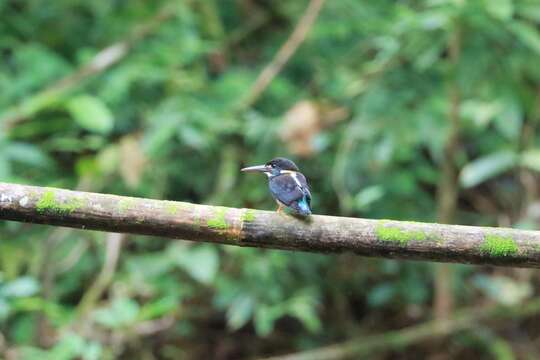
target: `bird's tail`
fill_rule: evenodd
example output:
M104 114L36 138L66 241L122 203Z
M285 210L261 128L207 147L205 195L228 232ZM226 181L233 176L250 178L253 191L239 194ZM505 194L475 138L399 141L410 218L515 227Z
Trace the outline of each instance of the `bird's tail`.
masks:
M306 198L304 197L299 201L293 204L293 206L292 206L296 213L303 216L308 216L312 213L309 205Z

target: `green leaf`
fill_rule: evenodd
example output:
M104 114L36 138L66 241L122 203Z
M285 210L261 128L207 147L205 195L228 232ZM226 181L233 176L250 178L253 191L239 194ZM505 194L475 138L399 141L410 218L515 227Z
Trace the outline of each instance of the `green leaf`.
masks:
M315 300L315 294L311 291L303 291L298 295L292 298L287 305L287 314L296 318L311 332L318 332L321 328L321 323L318 316L316 309L317 303Z
M11 171L11 167L8 159L5 153L0 153L0 181L9 181L12 173Z
M483 127L487 126L496 115L500 112L502 108L502 104L498 101L485 101L473 99L465 101L461 107L461 115L465 118L470 119L476 126Z
M161 277L171 270L173 265L170 259L165 255L161 253L147 253L149 254L134 255L127 261L127 265L131 272L138 275L141 278L147 281L156 278Z
M380 200L385 194L385 190L383 186L379 185L374 185L365 188L358 193L355 197L356 205L358 209L363 210L368 209L371 204L376 202Z
M393 297L396 293L396 287L392 282L387 282L378 285L373 288L368 294L367 300L369 305L375 307L382 306L386 304L391 301Z
M520 21L516 21L511 23L509 29L521 42L539 55L540 55L540 34L536 28L524 22Z
M531 149L523 152L520 156L520 164L525 167L532 170L539 172L540 172L540 149Z
M25 276L12 281L3 286L0 290L0 295L7 297L27 297L36 294L39 289L39 284L33 277Z
M489 14L498 19L504 21L511 19L514 11L514 6L512 0L484 0L484 6Z
M150 125L144 134L142 145L146 153L153 155L161 153L167 149L167 145L171 143L171 139L175 136L177 130L183 119L183 108L175 101L169 99L162 102L160 105L156 106L157 109L149 114Z
M31 343L33 338L32 334L37 325L37 322L34 314L28 313L19 313L17 317L14 318L12 323L10 323L10 331L11 337L15 343ZM15 313L15 311L12 312Z
M470 188L499 175L517 165L518 159L518 155L512 151L505 150L482 157L475 160L466 165L462 170L460 176L460 183L466 188Z
M30 360L40 360L38 359L50 360L49 352L33 346L22 346L18 347L17 351L18 357L19 355L21 359Z
M498 113L495 116L494 124L500 133L508 139L513 141L517 141L521 134L522 125L523 121L523 115L522 110L517 101L510 99L501 102L502 106Z
M515 360L516 356L514 352L513 347L510 342L502 338L498 337L493 337L489 339L489 346L488 348L492 355L494 359L499 360Z
M73 359L82 353L85 347L85 340L81 336L74 334L67 334L58 342L50 352L50 357L59 360L69 360Z
M473 278L474 285L484 292L488 297L497 302L504 305L516 305L522 302L533 294L533 289L529 283L521 281L521 282L505 276L492 276L478 275Z
M172 313L176 311L179 307L181 301L177 297L171 296L166 296L155 299L156 300L146 304L142 306L137 319L145 320L152 319L162 317L163 315Z
M96 360L103 359L103 347L99 342L95 341L87 344L85 349L84 350L80 355L81 356L83 360Z
M113 129L114 123L114 119L111 112L104 102L102 102L99 98L87 95L80 95L69 100L66 105L67 109L78 125L87 130L90 131L102 134L108 134Z
M189 248L183 247L172 247L170 253L176 265L181 267L194 279L206 285L210 284L213 280L219 268L219 258L216 248L209 245L202 245Z
M255 329L257 334L264 337L268 335L272 332L274 326L274 322L278 319L282 312L274 307L270 307L266 305L259 305L256 309L254 320Z
M540 3L536 2L536 3L532 2L536 0L534 0L528 3L520 3L516 4L516 11L521 17L540 23Z
M94 313L94 318L97 323L109 328L118 328L132 324L137 318L139 311L139 307L138 303L131 299L127 298L122 298L118 299L115 299L110 306L98 309Z
M8 302L2 297L0 297L0 321L4 321L8 316L10 312L10 306Z
M22 164L31 166L36 167L46 168L52 166L53 162L51 158L37 146L31 144L14 142L15 143L10 143L6 146L5 151L6 156L12 161L18 162Z
M241 296L236 299L232 303L227 312L227 324L232 330L236 330L240 328L246 324L252 316L254 308L254 301L252 297L248 296Z

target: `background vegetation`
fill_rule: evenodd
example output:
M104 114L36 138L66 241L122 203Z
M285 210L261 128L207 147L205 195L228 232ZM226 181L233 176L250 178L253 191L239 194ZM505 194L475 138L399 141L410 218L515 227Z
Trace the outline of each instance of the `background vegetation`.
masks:
M536 228L539 221L540 119L540 3L536 0L482 0L326 1L319 15L307 1L215 0L176 0L166 1L0 0L0 181L241 207L274 208L263 177L239 175L241 166L262 163L277 155L294 158L312 183L314 212L322 214ZM520 307L538 295L538 273L532 270L500 269L369 259L348 255L330 256L203 245L138 236L127 236L3 222L0 226L0 356L9 359L238 359L289 353L386 332L434 319L452 319L457 308L480 308L496 303ZM494 320L442 338L394 348L390 344L368 358L451 358L540 359L540 329L533 316L526 319ZM317 17L313 25L303 23L308 35L267 88L257 78L285 43L301 18L310 15Z

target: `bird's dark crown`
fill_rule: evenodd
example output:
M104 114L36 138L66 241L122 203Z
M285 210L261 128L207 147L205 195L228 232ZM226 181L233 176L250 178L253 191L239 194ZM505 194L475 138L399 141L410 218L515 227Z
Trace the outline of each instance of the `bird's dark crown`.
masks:
M299 169L294 162L288 159L280 157L271 160L264 165L274 168L276 168L281 170L298 171L299 171Z

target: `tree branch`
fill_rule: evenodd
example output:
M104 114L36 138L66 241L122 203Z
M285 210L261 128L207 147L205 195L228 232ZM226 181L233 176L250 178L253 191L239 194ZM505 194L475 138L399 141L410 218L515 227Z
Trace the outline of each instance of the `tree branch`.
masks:
M365 336L317 349L285 355L265 358L265 360L336 360L358 358L363 358L375 352L400 348L425 340L451 335L456 332L477 327L479 322L489 319L516 319L537 314L540 310L540 299L537 298L526 303L513 306L506 306L500 305L481 308L475 307L459 311L451 318L439 320L433 320L401 329L370 336Z
M118 262L120 256L122 243L123 243L126 236L123 234L110 233L107 237L106 242L105 259L103 267L93 284L86 290L77 308L77 315L80 317L84 317L91 310L110 284L113 278Z
M365 256L406 259L540 268L540 232L500 228L479 227L382 220L375 220L315 215L305 220L266 211L209 206L178 202L154 200L4 183L0 183L0 219L114 232L151 235L172 238L253 247L336 253L349 251Z
M288 39L281 47L272 60L262 71L257 78L244 99L240 105L241 110L247 108L254 104L270 84L275 77L282 69L303 42L311 29L320 12L325 0L311 0L307 8Z

